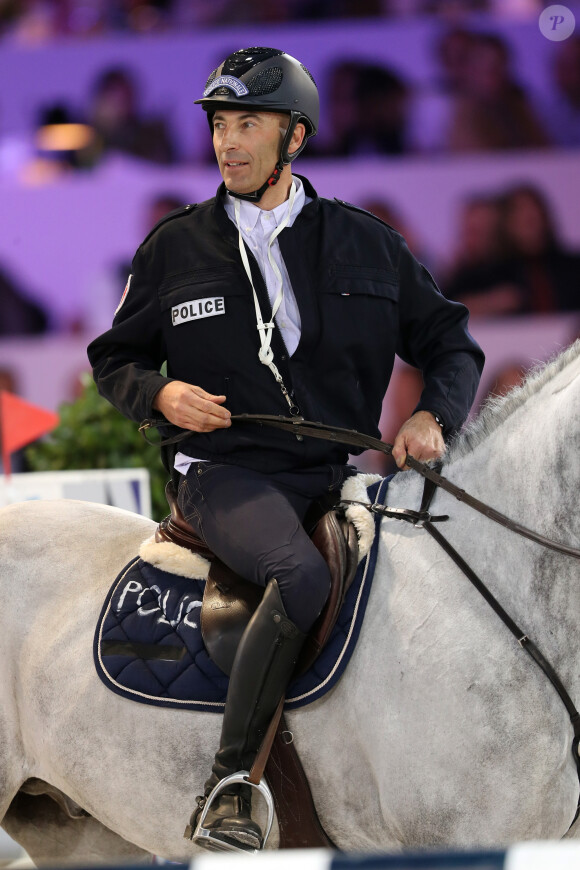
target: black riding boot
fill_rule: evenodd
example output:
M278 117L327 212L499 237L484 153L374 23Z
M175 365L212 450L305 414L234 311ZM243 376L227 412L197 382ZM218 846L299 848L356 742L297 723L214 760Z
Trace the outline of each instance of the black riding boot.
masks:
M233 664L226 702L219 749L215 757L211 776L206 783L204 797L198 800L198 807L192 815L191 829L195 830L208 795L218 782L226 776L241 770L250 770L271 719L293 673L297 659L306 637L286 615L276 580L271 580L266 589L263 598L244 631ZM234 785L213 800L204 822L204 827L214 831L217 839L226 839L241 848L260 849L264 843L261 829L251 818L251 786Z

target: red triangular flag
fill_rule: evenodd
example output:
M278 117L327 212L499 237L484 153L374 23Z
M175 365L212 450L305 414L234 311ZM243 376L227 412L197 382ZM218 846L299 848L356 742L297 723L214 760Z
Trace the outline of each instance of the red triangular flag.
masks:
M60 422L57 414L34 405L5 390L0 390L0 430L3 466L6 475L10 475L10 454L40 437L53 429Z

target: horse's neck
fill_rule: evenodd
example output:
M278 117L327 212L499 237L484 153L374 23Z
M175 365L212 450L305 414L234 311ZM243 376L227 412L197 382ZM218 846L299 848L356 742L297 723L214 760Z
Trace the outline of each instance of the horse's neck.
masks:
M432 514L449 514L449 521L436 524L438 528L477 574L515 622L536 644L557 670L572 697L580 702L580 682L575 651L580 630L580 609L577 593L579 561L552 552L503 528L469 508L450 495L439 490L433 501ZM394 602L405 601L410 610L417 609L417 614L395 611L395 624L408 626L402 634L415 637L415 632L425 631L438 648L446 636L447 620L481 620L495 632L496 624L509 647L517 643L470 582L424 530L412 529L404 521L386 520L383 524L382 542L386 582L379 587L376 608L382 613L389 613ZM502 480L500 462L494 462L495 450L490 443L489 455L476 462L463 460L444 469L447 478L509 516L542 533L577 545L580 540L558 532L554 523L545 519L552 516L553 505L548 506L546 488L536 492L534 475L528 471L520 486L515 485L521 470L513 466L513 480ZM387 500L390 506L418 509L423 483L413 472L394 480ZM384 627L377 625L376 645L380 645ZM423 598L435 608L426 612ZM462 604L455 609L454 594Z
M578 403L580 359L576 358L518 406L470 450L463 452L460 446L442 472L454 483L514 520L554 540L576 547L580 546L580 521L576 507L577 494L580 484L580 469L577 457L580 434ZM563 644L574 642L580 630L580 610L577 599L578 560L556 553L506 530L444 493L438 493L433 505L434 513L449 513L451 520L439 527L480 575L516 620L523 622L523 628L549 646L553 637L553 649L558 650Z
M514 393L513 408L506 402L507 412L500 406L495 412L483 417L490 422L475 438L473 447L469 450L470 432L450 453L450 459L443 472L457 484L525 525L533 527L551 537L561 538L563 532L572 537L566 543L578 543L575 502L580 476L580 467L577 461L578 445L580 437L579 401L580 385L580 353L569 365L558 371L538 389L533 390L533 380L528 395L525 388Z

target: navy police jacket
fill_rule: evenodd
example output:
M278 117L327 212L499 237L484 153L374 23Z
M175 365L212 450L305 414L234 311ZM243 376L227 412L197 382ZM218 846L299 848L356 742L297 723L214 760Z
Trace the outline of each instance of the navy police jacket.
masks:
M423 373L424 387L417 410L431 410L444 421L446 435L461 427L473 402L483 364L483 353L467 331L468 309L443 297L427 270L413 257L401 235L369 213L339 201L319 198L307 180L302 179L311 201L278 239L301 315L301 340L290 358L277 328L272 339L274 360L303 418L377 435L383 399L390 379L396 354ZM91 343L88 352L98 389L118 410L137 423L158 416L151 403L166 381L159 368L167 361L167 377L198 385L210 393L227 395L225 405L232 414L251 413L288 415L288 404L270 370L258 360L259 341L252 291L240 257L237 230L223 208L224 184L214 198L168 215L152 231L135 254L129 286L110 329ZM237 424L209 433L190 433L163 457L169 469L176 448L193 457L234 463L268 473L347 461L349 450L344 446L252 424ZM248 253L265 323L271 312L265 283L255 260ZM171 435L176 430L169 426L161 434Z

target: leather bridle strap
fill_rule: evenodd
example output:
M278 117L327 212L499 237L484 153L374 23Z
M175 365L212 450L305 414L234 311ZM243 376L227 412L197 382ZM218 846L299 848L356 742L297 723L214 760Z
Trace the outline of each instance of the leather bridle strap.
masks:
M275 415L241 414L232 416L232 421L238 423L250 423L266 425L293 432L297 435L312 437L362 448L376 450L388 455L392 453L393 445L354 430L340 428L317 422L307 421L301 417L287 417ZM422 476L481 514L510 530L547 548L580 560L580 549L556 542L518 523L461 489L428 465L415 459L412 455L407 455L406 464Z
M510 616L480 578L432 523L449 520L448 516L433 516L428 512L436 487L431 480L426 480L420 510L416 511L408 509L392 508L378 504L342 500L342 504L356 504L367 509L372 513L378 513L391 518L408 521L417 527L423 528L437 542L476 589L517 640L522 647L532 658L556 690L569 715L574 734L572 745L572 753L578 776L580 781L580 714L554 668L532 641ZM574 824L580 814L580 800L570 826ZM437 462L435 469L441 468L441 464Z
M554 669L531 640L509 615L483 582L449 542L433 524L430 519L422 522L422 528L426 530L451 558L515 637L522 648L526 650L553 685L565 706L573 726L575 738L575 744L573 748L575 761L580 773L580 760L578 756L577 747L580 740L580 715L566 690Z
M509 615L479 577L444 536L432 525L437 518L429 516L428 511L435 489L430 481L426 481L420 511L421 516L427 514L427 519L422 519L421 526L438 543L477 590L514 636L522 647L532 658L556 690L569 715L574 734L572 745L572 753L578 776L580 781L580 714L554 668L533 642ZM580 814L580 800L570 827L575 823Z

